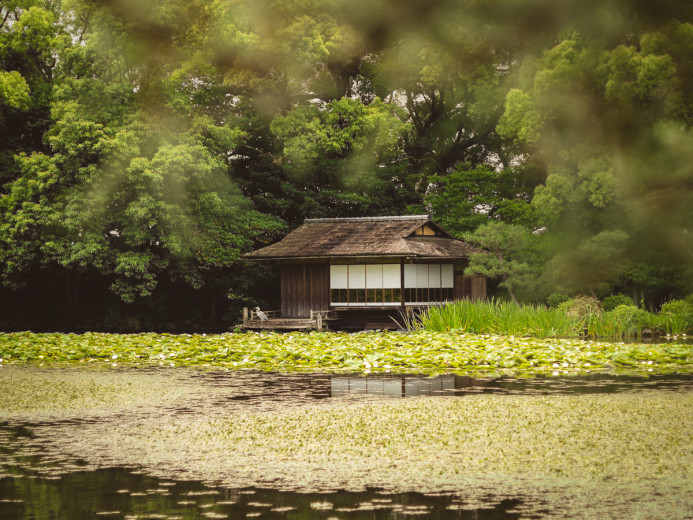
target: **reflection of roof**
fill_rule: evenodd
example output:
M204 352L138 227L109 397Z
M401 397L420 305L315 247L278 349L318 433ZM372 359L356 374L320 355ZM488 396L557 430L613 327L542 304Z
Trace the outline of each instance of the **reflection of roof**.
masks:
M244 255L247 259L287 259L291 258L369 256L400 256L434 258L463 258L476 251L473 246L453 238L426 215L408 216L316 219L306 219L303 225L290 233L279 242ZM436 236L421 236L414 233L426 225L435 232Z

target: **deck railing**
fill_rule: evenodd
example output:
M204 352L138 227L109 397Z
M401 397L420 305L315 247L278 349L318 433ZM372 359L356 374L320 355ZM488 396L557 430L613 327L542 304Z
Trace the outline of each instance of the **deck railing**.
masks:
M327 319L330 315L331 310L317 310L319 311L310 310L310 316L311 320L315 320L316 324L316 328L319 332L323 327L323 320Z
M255 310L244 307L243 310L243 324L246 325L249 321L262 320L257 314ZM269 310L264 312L268 319L276 319L280 317L281 310Z

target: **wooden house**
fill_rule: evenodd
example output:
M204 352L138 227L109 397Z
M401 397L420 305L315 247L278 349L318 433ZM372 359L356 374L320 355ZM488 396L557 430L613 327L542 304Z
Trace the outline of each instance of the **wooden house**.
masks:
M435 305L454 300L486 298L486 278L463 275L468 257L476 248L454 238L426 215L384 217L308 219L279 242L244 255L248 260L274 260L279 262L281 271L281 319L312 319L319 313L323 318L329 316L333 327L343 329L391 328L402 311Z

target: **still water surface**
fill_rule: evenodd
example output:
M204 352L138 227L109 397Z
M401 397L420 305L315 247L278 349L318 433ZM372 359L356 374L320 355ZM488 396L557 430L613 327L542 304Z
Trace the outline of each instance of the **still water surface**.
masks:
M296 493L257 488L227 489L210 482L154 478L133 467L89 467L87 462L54 453L33 442L34 430L47 424L0 419L0 520L73 520L107 518L130 520L145 519L272 518L303 519L402 519L406 518L479 519L542 518L542 504L533 503L531 510L525 510L523 497L489 495L468 497L461 493L406 493L390 494L374 489L361 492L315 493ZM391 376L387 375L272 374L249 372L206 372L191 370L177 373L194 384L216 389L212 402L200 407L183 404L166 412L183 415L208 413L218 407L245 409L299 406L303 403L327 400L402 399L426 396L463 396L473 394L552 395L632 392L642 389L693 391L693 377L672 375L644 378L593 374L588 377L516 379L479 379L454 375L431 377L416 375ZM68 421L79 431L80 418ZM552 508L545 504L547 513Z

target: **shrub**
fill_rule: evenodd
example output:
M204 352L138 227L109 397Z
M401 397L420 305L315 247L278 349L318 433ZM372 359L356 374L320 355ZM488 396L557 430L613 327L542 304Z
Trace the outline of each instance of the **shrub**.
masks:
M656 322L659 329L669 334L686 334L693 329L693 305L687 300L673 300L663 305Z
M584 320L596 315L601 315L602 311L600 305L599 300L593 297L585 296L578 296L578 297L568 300L559 305L558 309L565 312L570 317Z
M567 294L560 292L555 292L548 296L546 302L549 308L557 308L561 304L569 300L571 298Z
M610 311L604 314L603 319L606 322L612 322L615 335L620 336L640 336L643 329L651 327L655 317L648 312L631 304L629 305L621 305Z
M615 294L607 297L602 301L602 309L606 312L612 311L620 306L633 306L633 302L632 298L626 295L622 294Z

